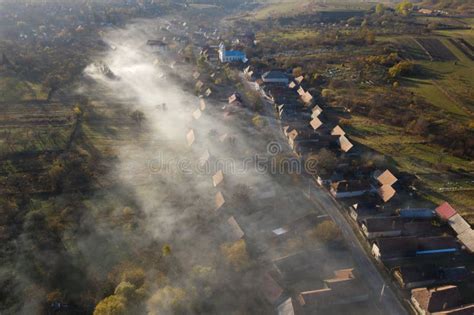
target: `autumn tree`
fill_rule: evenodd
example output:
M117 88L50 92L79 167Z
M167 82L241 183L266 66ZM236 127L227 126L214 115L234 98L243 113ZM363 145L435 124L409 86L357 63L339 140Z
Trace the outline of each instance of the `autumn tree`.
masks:
M119 315L126 314L126 311L125 298L119 295L112 295L108 297L107 297L101 301L97 304L94 310L93 315Z
M156 291L151 297L148 301L148 315L171 314L184 314L189 306L189 302L188 293L184 289L177 287L173 287L168 285Z
M320 223L310 232L310 236L314 238L325 242L332 241L340 240L342 235L341 231L335 223L331 220L327 220L321 223Z
M406 61L400 61L400 62L390 68L389 68L388 72L390 77L393 78L397 78L397 77L409 74L414 70L414 65L412 62Z
M409 1L405 0L401 2L396 6L396 11L401 14L405 16L409 15L409 14L413 7L413 4Z
M302 75L303 74L303 70L302 67L295 67L292 71L292 73L294 77L298 77Z
M138 110L136 110L131 113L131 117L136 123L140 128L142 123L145 119L145 115L142 111Z
M236 271L240 271L247 268L250 264L250 259L247 252L246 245L245 241L242 239L232 243L228 243L221 245L221 251L226 260Z
M59 76L55 75L51 75L47 77L43 83L43 85L49 89L48 95L47 97L47 101L50 101L54 93L59 89L61 81L61 79Z
M385 11L385 7L382 3L378 3L375 8L375 13L378 15L382 15Z

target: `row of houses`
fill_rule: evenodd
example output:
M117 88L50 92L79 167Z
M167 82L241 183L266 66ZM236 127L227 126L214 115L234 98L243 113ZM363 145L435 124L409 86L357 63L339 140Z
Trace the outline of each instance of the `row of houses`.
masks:
M473 280L472 272L462 263L452 265L448 263L433 266L424 264L425 260L463 256L474 251L474 232L471 227L448 203L444 203L435 209L409 208L392 211L387 207L375 204L367 206L362 203L349 207L349 214L357 223L370 244L372 253L376 259L392 269L392 274L403 289L416 288L412 293L412 303L419 314L428 314L438 312L445 314L472 314L474 306L470 304L464 305L460 302L441 307L431 307L429 302L420 302L420 291L434 300L439 299L438 294L430 294L438 290L437 286L446 284L452 287L458 283L465 283ZM344 130L338 125L327 128L328 122L324 119L322 106L311 104L312 96L301 85L305 78L300 77L289 80L289 75L279 71L271 71L263 74L256 82L268 99L273 102L278 116L282 124L283 132L295 154L303 158L312 153L317 152L323 148L330 149L344 159L346 153L353 149L353 145L346 136ZM332 196L338 199L365 199L366 194L376 194L385 204L395 196L398 179L389 169L372 171L369 177L349 179L333 174L324 178L317 176L317 180L320 185L327 185ZM256 70L249 67L243 70L249 80L255 79ZM287 300L281 307L285 309L294 302ZM421 265L415 268L410 265L419 261ZM281 90L287 85L286 93Z
M225 194L230 188L229 179L222 169L216 169L210 180L214 189L214 212L221 220L221 229L226 236L225 241L232 242L244 240L258 247L259 251L268 252L274 257L265 268L259 281L262 295L275 309L280 314L309 314L325 309L366 301L369 297L369 292L362 279L358 277L346 252L335 254L323 249L317 249L282 255L285 242L295 236L300 235L322 222L328 220L327 216L318 214L309 209L298 208L287 211L275 189L264 183L253 183L252 188L259 193L251 197L257 199L260 207L249 212L233 209ZM230 115L240 113L245 106L243 99L237 92L228 97L226 105L217 108L223 120ZM201 96L198 107L191 114L195 122L199 121L207 108L205 95ZM186 133L186 142L188 146L196 146L198 131L194 126ZM213 157L207 148L199 160L200 165L209 162ZM225 133L218 137L220 142L228 141L229 136ZM195 71L192 78L198 82L202 76Z
M328 186L332 195L336 198L347 198L361 196L367 194L377 194L383 202L388 202L395 196L396 192L394 185L398 180L389 170L380 170L374 169L368 176L355 178L352 174L356 173L350 160L360 158L360 152L349 139L348 135L338 123L338 113L332 108L324 108L314 103L314 97L304 86L304 77L300 76L290 80L290 75L282 71L267 71L259 77L257 71L248 66L243 72L248 80L254 82L265 98L274 104L276 114L280 121L283 133L288 140L289 145L296 155L303 160L307 159L324 149L334 152L340 162L337 170L329 174L320 172L314 173L317 183L323 186ZM337 172L345 172L349 175L343 176Z
M469 255L472 251L472 241L466 241L464 233L470 234L470 227L454 209L448 203L444 203L435 209L419 208L407 208L396 211L388 211L375 205L355 204L349 208L349 215L357 223L370 245L373 256L390 270L392 275L401 288L405 290L410 290L412 304L415 311L420 314L471 314L474 310L474 304L464 303L463 299L457 298L455 302L451 302L450 295L438 292L455 292L459 295L457 285L468 283L474 280L473 274L465 264L469 259Z

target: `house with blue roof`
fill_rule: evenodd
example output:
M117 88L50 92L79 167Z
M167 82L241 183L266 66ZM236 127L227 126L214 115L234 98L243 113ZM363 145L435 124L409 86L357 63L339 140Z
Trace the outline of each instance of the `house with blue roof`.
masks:
M241 62L246 63L248 59L247 60L246 55L244 52L236 50L227 50L223 42L219 46L219 59L222 63L235 62Z

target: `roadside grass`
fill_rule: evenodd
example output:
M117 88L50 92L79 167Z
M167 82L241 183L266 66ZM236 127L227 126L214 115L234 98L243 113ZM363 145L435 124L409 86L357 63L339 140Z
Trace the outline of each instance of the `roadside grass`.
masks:
M36 84L26 81L21 81L16 78L12 77L0 77L0 102L14 102L19 100L23 101L38 100L45 100L47 97L47 93L40 84Z

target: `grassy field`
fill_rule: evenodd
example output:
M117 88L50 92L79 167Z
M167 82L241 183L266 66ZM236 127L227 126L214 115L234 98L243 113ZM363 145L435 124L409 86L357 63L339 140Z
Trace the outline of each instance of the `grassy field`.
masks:
M290 30L280 31L276 31L261 33L257 33L257 40L269 40L277 42L284 40L289 41L312 40L318 36L318 32L314 30L308 29L292 29Z
M11 77L0 77L0 102L13 102L17 101L40 100L45 100L47 97L47 93L41 85L35 84L25 81L21 81L15 78Z
M449 41L450 35L454 38L460 37L466 40L473 39L466 32L457 30L458 31L444 31L437 35L430 36L430 38L439 39L442 44L451 51L458 60L456 61L430 61L427 57L422 48L417 43L414 38L408 36L384 37L378 40L385 41L399 44L403 47L404 57L411 58L421 69L421 76L406 78L401 82L417 95L422 97L438 109L443 111L454 119L469 121L473 119L474 105L474 92L472 88L474 85L474 61L470 60L464 53L459 50Z
M373 5L370 3L365 3L356 1L338 0L325 1L305 0L298 1L292 0L262 0L259 2L263 5L247 16L247 18L259 20L284 16L295 16L301 14L306 14L327 11L361 10L368 10Z

